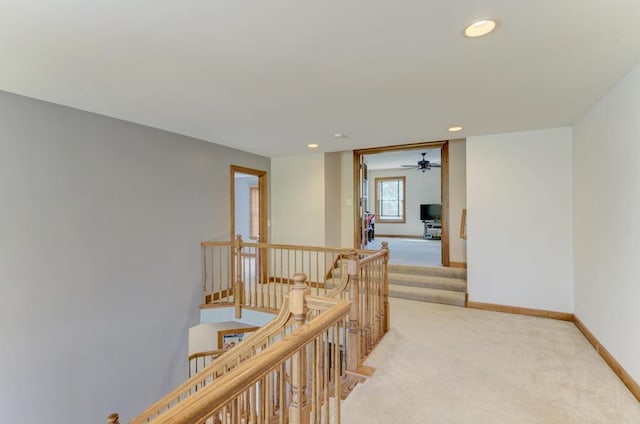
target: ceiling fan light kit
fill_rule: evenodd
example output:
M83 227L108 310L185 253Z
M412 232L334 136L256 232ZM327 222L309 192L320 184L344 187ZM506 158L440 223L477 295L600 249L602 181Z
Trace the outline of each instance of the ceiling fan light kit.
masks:
M425 171L430 170L433 168L440 168L441 166L440 164L431 162L430 161L426 159L426 153L421 153L422 157L422 159L417 162L417 165L402 165L403 168L412 169L416 169L424 173Z

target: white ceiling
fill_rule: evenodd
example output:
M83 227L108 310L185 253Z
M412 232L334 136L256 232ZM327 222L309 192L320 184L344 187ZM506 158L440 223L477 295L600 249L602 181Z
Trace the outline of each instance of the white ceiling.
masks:
M344 0L303 1L297 0L93 0L0 0L0 89L176 132L271 157L307 153L306 143L318 142L323 152L448 138L447 127L458 123L466 128L458 137L571 124L640 59L640 0L549 0L527 1L501 0L406 0L402 1ZM461 37L462 28L473 19L488 16L501 20L499 30L486 38L472 40ZM337 131L349 134L349 139L335 140L330 136Z

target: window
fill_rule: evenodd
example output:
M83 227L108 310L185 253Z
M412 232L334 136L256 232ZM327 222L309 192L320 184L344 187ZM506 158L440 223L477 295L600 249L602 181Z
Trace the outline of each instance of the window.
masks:
M259 240L259 189L257 186L249 187L250 193L250 208L250 238L253 240Z
M375 178L376 190L376 222L381 223L406 223L405 212L405 176L400 177L383 177Z

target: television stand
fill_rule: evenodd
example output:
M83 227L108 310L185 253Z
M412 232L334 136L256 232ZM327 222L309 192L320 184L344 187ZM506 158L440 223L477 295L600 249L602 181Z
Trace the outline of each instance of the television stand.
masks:
M423 222L424 228L423 238L426 240L441 240L442 234L442 229L441 220L425 220L421 222Z

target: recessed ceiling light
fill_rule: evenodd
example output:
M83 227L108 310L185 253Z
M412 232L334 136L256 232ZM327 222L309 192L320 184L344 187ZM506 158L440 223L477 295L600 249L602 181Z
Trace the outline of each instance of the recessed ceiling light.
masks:
M318 148L319 146L319 145L315 143L311 143L307 145L308 148L313 149Z
M459 126L453 126L447 129L449 130L447 131L452 132L459 132L463 130L463 127Z
M349 137L345 134L341 133L335 133L331 136L334 138L339 139L346 138Z
M464 29L463 33L464 37L473 38L481 37L487 35L496 29L498 24L497 20L490 18L483 18L473 22Z

